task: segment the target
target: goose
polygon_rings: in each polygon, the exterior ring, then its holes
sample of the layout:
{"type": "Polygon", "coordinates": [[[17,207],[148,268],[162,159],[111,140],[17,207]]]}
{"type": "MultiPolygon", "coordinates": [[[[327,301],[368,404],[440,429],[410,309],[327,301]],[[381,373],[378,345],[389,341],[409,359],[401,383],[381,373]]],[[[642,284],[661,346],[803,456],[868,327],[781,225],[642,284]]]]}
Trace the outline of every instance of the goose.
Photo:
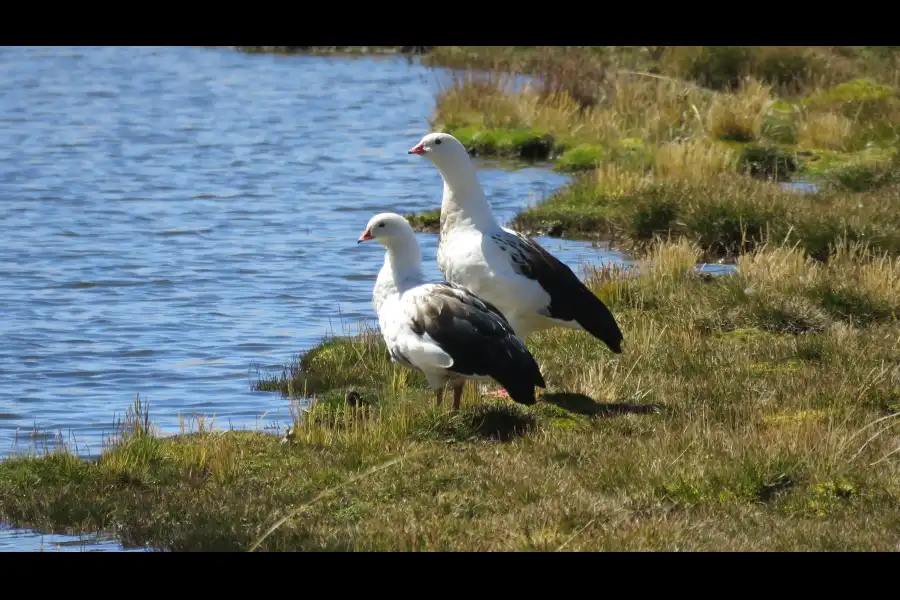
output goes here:
{"type": "Polygon", "coordinates": [[[407,152],[427,159],[440,173],[443,183],[437,264],[446,280],[465,287],[484,301],[497,307],[523,342],[533,331],[557,327],[586,331],[603,342],[614,354],[622,353],[623,335],[612,313],[598,297],[580,281],[571,269],[532,239],[516,231],[498,224],[476,175],[475,168],[464,146],[450,134],[435,132],[426,135],[407,152]]]}
{"type": "Polygon", "coordinates": [[[491,379],[503,387],[507,395],[515,402],[530,406],[536,402],[535,387],[545,388],[546,384],[535,359],[498,309],[461,285],[449,281],[428,282],[422,273],[420,247],[414,231],[404,216],[394,213],[380,213],[370,219],[357,243],[374,240],[385,248],[385,259],[373,288],[372,304],[378,316],[379,326],[392,362],[423,372],[430,388],[435,392],[437,405],[441,405],[445,385],[450,382],[454,393],[452,411],[458,412],[465,381],[491,379]]]}

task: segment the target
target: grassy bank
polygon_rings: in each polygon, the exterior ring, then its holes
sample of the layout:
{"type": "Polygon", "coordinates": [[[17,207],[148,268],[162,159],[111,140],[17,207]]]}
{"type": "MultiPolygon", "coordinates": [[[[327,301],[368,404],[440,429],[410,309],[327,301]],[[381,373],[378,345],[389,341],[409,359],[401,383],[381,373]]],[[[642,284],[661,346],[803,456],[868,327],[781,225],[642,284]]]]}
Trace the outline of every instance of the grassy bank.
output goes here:
{"type": "MultiPolygon", "coordinates": [[[[724,162],[728,157],[704,155],[704,145],[687,143],[673,149],[671,163],[659,161],[653,174],[644,174],[609,165],[578,179],[541,202],[522,211],[514,218],[513,226],[523,231],[572,238],[604,238],[621,247],[640,248],[657,235],[683,236],[703,246],[705,260],[729,258],[769,241],[798,243],[817,258],[826,259],[830,246],[840,237],[867,242],[873,247],[896,254],[900,252],[900,188],[896,182],[897,162],[884,168],[885,185],[861,192],[850,192],[827,185],[814,193],[782,187],[779,183],[758,180],[730,171],[691,174],[690,170],[703,169],[705,160],[724,162]]],[[[862,170],[873,177],[883,177],[875,170],[862,170]]]]}
{"type": "Polygon", "coordinates": [[[900,263],[844,245],[825,263],[811,261],[798,248],[762,248],[739,259],[739,273],[710,279],[694,272],[700,250],[683,242],[656,245],[634,271],[590,270],[588,282],[613,307],[625,333],[625,353],[614,356],[582,332],[546,331],[528,339],[550,386],[534,408],[478,398],[467,388],[461,413],[453,418],[435,408],[420,376],[390,365],[380,339],[372,334],[327,340],[260,388],[314,395],[318,400],[286,437],[253,432],[204,432],[170,438],[154,436],[144,406],[128,419],[122,440],[92,463],[61,452],[0,462],[0,519],[48,531],[114,530],[124,542],[173,549],[250,549],[259,540],[259,550],[365,549],[370,550],[886,550],[894,547],[900,521],[900,438],[895,427],[900,409],[899,328],[895,316],[900,305],[900,263]]]}
{"type": "MultiPolygon", "coordinates": [[[[900,94],[897,87],[899,54],[892,48],[851,47],[817,48],[540,48],[520,47],[472,48],[436,47],[426,57],[431,63],[490,70],[460,77],[440,93],[431,127],[457,135],[473,155],[552,159],[556,170],[573,173],[574,182],[518,215],[515,225],[528,231],[566,237],[602,238],[641,243],[652,235],[671,231],[700,243],[711,255],[730,255],[747,235],[757,241],[779,240],[789,231],[811,252],[819,254],[839,235],[868,240],[892,253],[898,248],[895,230],[900,222],[898,141],[900,137],[900,94]],[[771,181],[801,180],[818,184],[819,192],[801,196],[779,190],[771,181]],[[537,77],[531,85],[517,87],[510,72],[529,73],[537,77]]],[[[410,221],[428,231],[438,215],[432,214],[410,221]]]]}

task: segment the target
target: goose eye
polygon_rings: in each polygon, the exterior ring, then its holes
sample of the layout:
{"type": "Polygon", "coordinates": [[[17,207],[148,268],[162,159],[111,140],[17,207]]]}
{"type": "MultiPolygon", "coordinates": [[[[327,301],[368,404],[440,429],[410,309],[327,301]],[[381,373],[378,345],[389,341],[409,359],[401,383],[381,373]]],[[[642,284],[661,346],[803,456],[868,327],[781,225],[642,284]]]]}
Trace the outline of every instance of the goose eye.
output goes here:
{"type": "Polygon", "coordinates": [[[436,139],[434,143],[437,145],[440,145],[441,143],[441,139],[436,139]]]}
{"type": "Polygon", "coordinates": [[[384,224],[383,222],[379,224],[378,227],[383,227],[385,226],[385,222],[384,224]]]}

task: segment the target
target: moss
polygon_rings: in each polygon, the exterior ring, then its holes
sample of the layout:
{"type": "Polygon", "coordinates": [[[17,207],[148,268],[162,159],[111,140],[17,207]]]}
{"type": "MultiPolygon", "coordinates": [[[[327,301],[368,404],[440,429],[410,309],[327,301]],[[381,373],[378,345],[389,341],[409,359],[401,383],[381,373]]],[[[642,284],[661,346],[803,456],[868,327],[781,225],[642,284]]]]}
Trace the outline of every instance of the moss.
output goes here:
{"type": "Polygon", "coordinates": [[[600,165],[602,161],[609,160],[610,152],[607,148],[597,144],[580,144],[573,148],[566,150],[558,160],[554,168],[561,172],[574,172],[588,170],[595,168],[600,165]]]}
{"type": "MultiPolygon", "coordinates": [[[[280,375],[262,379],[255,384],[256,389],[263,391],[278,391],[287,396],[307,397],[336,391],[342,393],[353,391],[372,394],[379,391],[381,383],[392,376],[394,370],[389,361],[387,350],[380,335],[372,330],[358,336],[330,337],[302,354],[285,367],[280,375]]],[[[402,370],[398,372],[406,385],[420,390],[426,387],[425,378],[418,373],[402,370]]]]}
{"type": "MultiPolygon", "coordinates": [[[[604,239],[626,246],[660,235],[690,235],[704,246],[712,257],[725,256],[779,234],[801,239],[815,256],[823,256],[838,239],[871,240],[878,248],[894,249],[898,240],[886,223],[896,223],[889,190],[897,185],[896,169],[865,157],[893,152],[900,132],[900,106],[895,88],[882,82],[891,76],[896,52],[870,48],[780,47],[641,47],[628,49],[592,48],[489,50],[510,57],[509,65],[529,63],[536,72],[552,75],[549,88],[539,82],[525,91],[510,92],[501,76],[493,75],[458,84],[440,96],[436,116],[453,124],[474,150],[476,136],[485,135],[486,151],[497,152],[511,131],[547,132],[553,136],[551,156],[563,151],[554,169],[586,176],[516,217],[516,226],[532,233],[583,239],[604,239]],[[713,137],[716,145],[736,151],[738,173],[758,179],[826,184],[831,193],[797,201],[744,183],[713,198],[711,185],[698,181],[731,170],[731,159],[697,141],[713,137]],[[575,90],[586,64],[599,73],[601,66],[634,60],[646,67],[722,90],[714,93],[670,78],[647,78],[646,73],[610,74],[596,88],[601,101],[588,107],[562,88],[575,90]],[[588,183],[594,169],[627,169],[666,180],[690,180],[711,192],[687,193],[668,183],[656,183],[643,190],[615,195],[601,189],[606,173],[596,173],[601,185],[593,191],[588,183]],[[860,211],[840,191],[873,192],[883,189],[881,209],[864,202],[860,211]],[[697,146],[689,152],[672,146],[697,146]],[[622,138],[636,139],[629,149],[622,138]],[[672,144],[688,138],[692,144],[672,144]],[[827,86],[811,92],[812,85],[827,86]]],[[[488,49],[468,48],[465,53],[487,55],[488,49]]]]}
{"type": "Polygon", "coordinates": [[[524,129],[501,128],[493,129],[480,129],[472,126],[460,127],[447,126],[440,129],[444,132],[453,135],[466,147],[470,154],[485,156],[493,156],[531,160],[546,160],[550,158],[554,149],[554,141],[553,137],[543,132],[524,129]]]}
{"type": "Polygon", "coordinates": [[[417,213],[408,214],[404,216],[414,229],[419,232],[432,233],[438,233],[440,229],[440,207],[434,210],[417,213]]]}
{"type": "Polygon", "coordinates": [[[785,467],[776,460],[771,464],[733,465],[731,469],[717,470],[705,477],[679,477],[673,481],[665,482],[657,488],[656,493],[662,499],[680,509],[690,509],[701,505],[718,504],[757,504],[761,502],[771,502],[791,489],[796,483],[796,479],[783,471],[785,467]]]}
{"type": "Polygon", "coordinates": [[[858,502],[860,492],[857,485],[843,477],[838,479],[812,484],[806,489],[804,494],[787,502],[785,508],[788,512],[812,515],[820,518],[828,516],[843,509],[849,508],[858,502]]]}
{"type": "Polygon", "coordinates": [[[605,238],[614,238],[616,230],[615,221],[626,214],[625,208],[620,206],[617,198],[609,198],[595,188],[590,180],[577,180],[573,184],[565,187],[537,205],[518,213],[513,220],[513,227],[529,233],[563,237],[571,239],[596,237],[605,238]]]}
{"type": "Polygon", "coordinates": [[[864,75],[889,75],[897,54],[897,47],[878,47],[718,46],[560,46],[550,47],[518,46],[437,46],[430,49],[423,59],[424,64],[457,68],[484,69],[540,75],[553,75],[567,84],[563,89],[578,91],[576,84],[587,79],[591,72],[611,67],[648,72],[687,79],[718,90],[734,90],[743,77],[750,76],[773,86],[783,94],[800,93],[815,85],[831,85],[864,75]]]}
{"type": "Polygon", "coordinates": [[[799,372],[803,366],[803,361],[791,358],[783,361],[767,361],[750,364],[751,373],[755,376],[761,376],[769,374],[791,374],[799,372]]]}
{"type": "Polygon", "coordinates": [[[652,167],[657,149],[638,139],[626,138],[606,146],[598,144],[582,143],[567,149],[559,156],[554,165],[554,171],[570,173],[588,171],[594,169],[605,163],[614,163],[625,168],[641,171],[652,167]]]}
{"type": "MultiPolygon", "coordinates": [[[[554,167],[558,171],[584,176],[538,205],[522,211],[515,219],[516,226],[531,233],[582,239],[605,239],[622,247],[637,246],[656,235],[688,235],[703,245],[711,257],[726,257],[778,234],[798,238],[816,256],[823,256],[838,239],[871,240],[879,248],[894,249],[899,241],[886,224],[898,221],[888,191],[899,184],[895,169],[865,156],[893,153],[900,130],[900,113],[893,88],[876,80],[889,75],[894,53],[861,48],[787,47],[643,47],[635,49],[568,49],[564,52],[538,48],[509,51],[542,73],[550,73],[556,83],[546,88],[539,82],[527,90],[511,93],[497,74],[457,84],[440,96],[435,117],[452,124],[473,152],[478,152],[476,140],[484,136],[482,152],[516,154],[509,132],[520,131],[551,135],[549,159],[562,152],[554,167]],[[621,58],[654,64],[661,72],[704,83],[722,91],[713,93],[670,78],[646,78],[646,73],[610,74],[597,88],[602,100],[588,108],[559,87],[576,89],[583,59],[596,67],[621,58]],[[782,183],[803,179],[803,183],[826,184],[830,192],[794,202],[797,194],[780,196],[745,183],[714,197],[710,180],[732,170],[734,158],[739,175],[782,183]],[[617,194],[602,189],[609,166],[661,180],[641,190],[617,194]],[[878,210],[865,201],[860,211],[840,191],[873,192],[883,189],[884,204],[878,210]],[[694,194],[684,190],[686,180],[698,187],[694,194]],[[809,86],[821,84],[829,86],[811,94],[809,86]],[[595,169],[598,186],[592,190],[589,183],[595,169]]],[[[488,50],[469,48],[465,52],[476,53],[488,50]]]]}

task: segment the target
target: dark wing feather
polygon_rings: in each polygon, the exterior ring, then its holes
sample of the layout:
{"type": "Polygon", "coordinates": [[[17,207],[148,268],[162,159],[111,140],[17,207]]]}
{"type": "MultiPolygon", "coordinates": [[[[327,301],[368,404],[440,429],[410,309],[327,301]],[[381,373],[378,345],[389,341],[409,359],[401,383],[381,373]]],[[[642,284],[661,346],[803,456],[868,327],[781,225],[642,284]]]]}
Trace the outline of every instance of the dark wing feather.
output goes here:
{"type": "Polygon", "coordinates": [[[416,298],[416,316],[411,319],[410,326],[417,335],[427,334],[455,361],[449,371],[462,375],[489,376],[505,388],[515,402],[532,405],[535,401],[534,386],[545,387],[545,383],[537,363],[500,311],[462,286],[447,282],[429,285],[430,291],[416,298]]]}
{"type": "Polygon", "coordinates": [[[447,287],[455,291],[458,298],[465,303],[470,303],[484,310],[495,314],[510,331],[513,331],[512,327],[508,320],[499,308],[487,300],[474,294],[468,288],[456,283],[447,281],[443,281],[438,284],[447,287]]]}
{"type": "Polygon", "coordinates": [[[508,238],[492,235],[492,240],[507,246],[513,267],[518,274],[538,282],[549,295],[551,300],[547,310],[547,316],[564,321],[576,321],[587,331],[601,340],[615,353],[621,353],[622,333],[611,312],[599,298],[584,285],[571,269],[531,239],[517,232],[512,232],[508,238]]]}

